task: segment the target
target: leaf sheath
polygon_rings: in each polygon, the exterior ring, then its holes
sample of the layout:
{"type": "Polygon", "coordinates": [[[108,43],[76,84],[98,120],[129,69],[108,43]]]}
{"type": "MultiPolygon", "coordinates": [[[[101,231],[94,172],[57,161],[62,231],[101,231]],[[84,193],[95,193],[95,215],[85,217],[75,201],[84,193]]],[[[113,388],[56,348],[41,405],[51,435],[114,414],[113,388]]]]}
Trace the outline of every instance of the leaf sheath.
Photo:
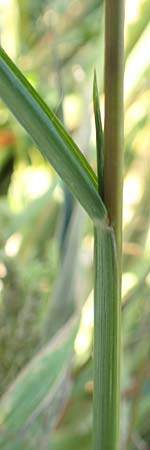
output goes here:
{"type": "Polygon", "coordinates": [[[120,305],[118,299],[119,294],[118,283],[118,273],[116,253],[116,247],[113,230],[110,227],[102,228],[100,224],[95,229],[95,283],[94,306],[94,408],[93,431],[93,450],[113,450],[117,448],[118,436],[119,399],[119,368],[120,340],[119,335],[120,331],[120,305]]]}

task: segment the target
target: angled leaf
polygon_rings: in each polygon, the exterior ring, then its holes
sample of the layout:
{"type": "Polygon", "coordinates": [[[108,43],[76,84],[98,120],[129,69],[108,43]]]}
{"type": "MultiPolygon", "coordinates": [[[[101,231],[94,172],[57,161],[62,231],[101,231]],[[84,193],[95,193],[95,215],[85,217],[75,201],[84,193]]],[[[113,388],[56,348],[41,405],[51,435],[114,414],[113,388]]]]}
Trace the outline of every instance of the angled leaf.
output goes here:
{"type": "Polygon", "coordinates": [[[55,115],[47,106],[30,84],[6,54],[2,48],[0,48],[0,96],[18,120],[31,136],[43,155],[47,158],[71,191],[77,198],[92,219],[96,218],[101,219],[107,216],[106,210],[104,205],[98,194],[97,187],[97,178],[88,162],[75,143],[66,131],[55,115]]]}

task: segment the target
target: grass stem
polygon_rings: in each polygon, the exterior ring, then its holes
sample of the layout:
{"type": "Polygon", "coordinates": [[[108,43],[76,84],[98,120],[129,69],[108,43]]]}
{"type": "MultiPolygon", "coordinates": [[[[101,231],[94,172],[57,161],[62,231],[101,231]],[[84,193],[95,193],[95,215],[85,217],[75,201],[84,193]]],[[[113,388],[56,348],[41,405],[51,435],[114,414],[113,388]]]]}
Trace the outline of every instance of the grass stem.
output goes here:
{"type": "Polygon", "coordinates": [[[121,258],[122,248],[122,195],[123,151],[123,81],[124,59],[124,0],[106,0],[105,3],[105,113],[104,136],[104,201],[108,211],[111,226],[113,226],[117,245],[118,257],[121,258]]]}
{"type": "Polygon", "coordinates": [[[105,113],[104,136],[104,203],[108,211],[109,223],[108,227],[97,223],[95,226],[95,235],[94,239],[95,247],[94,253],[95,271],[94,318],[94,401],[93,450],[118,450],[118,444],[119,417],[120,369],[120,302],[122,238],[122,184],[123,162],[123,50],[124,20],[124,0],[105,0],[105,113]]]}

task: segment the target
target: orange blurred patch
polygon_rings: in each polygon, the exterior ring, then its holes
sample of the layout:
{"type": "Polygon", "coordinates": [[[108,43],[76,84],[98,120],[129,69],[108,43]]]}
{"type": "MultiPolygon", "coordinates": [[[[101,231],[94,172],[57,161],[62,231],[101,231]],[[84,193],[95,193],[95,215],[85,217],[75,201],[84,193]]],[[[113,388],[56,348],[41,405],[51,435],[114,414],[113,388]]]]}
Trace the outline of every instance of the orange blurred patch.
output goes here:
{"type": "Polygon", "coordinates": [[[0,130],[0,147],[7,146],[13,144],[16,140],[14,133],[10,130],[0,130]]]}

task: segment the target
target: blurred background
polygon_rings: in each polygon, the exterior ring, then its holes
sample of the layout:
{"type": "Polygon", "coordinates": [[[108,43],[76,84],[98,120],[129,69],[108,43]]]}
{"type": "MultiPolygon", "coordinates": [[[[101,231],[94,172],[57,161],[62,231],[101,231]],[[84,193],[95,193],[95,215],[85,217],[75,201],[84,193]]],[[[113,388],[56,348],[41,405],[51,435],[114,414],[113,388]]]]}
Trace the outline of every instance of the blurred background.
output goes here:
{"type": "MultiPolygon", "coordinates": [[[[5,450],[76,450],[90,450],[92,425],[92,359],[93,313],[93,234],[92,223],[67,190],[50,165],[42,157],[30,138],[18,124],[4,104],[0,102],[0,357],[1,361],[0,380],[0,392],[2,396],[0,411],[0,449],[5,450]],[[75,319],[78,311],[81,319],[75,319]]],[[[150,177],[150,78],[149,55],[150,37],[148,0],[126,0],[125,41],[125,139],[124,172],[123,247],[122,311],[122,348],[120,450],[150,450],[150,380],[149,347],[150,312],[149,301],[150,279],[150,229],[149,225],[150,209],[149,193],[150,177]]],[[[93,71],[96,66],[98,78],[102,119],[104,115],[103,71],[104,65],[104,2],[100,0],[26,0],[0,0],[0,26],[1,44],[46,102],[55,112],[75,139],[95,170],[96,163],[95,133],[92,100],[93,71]]]]}

